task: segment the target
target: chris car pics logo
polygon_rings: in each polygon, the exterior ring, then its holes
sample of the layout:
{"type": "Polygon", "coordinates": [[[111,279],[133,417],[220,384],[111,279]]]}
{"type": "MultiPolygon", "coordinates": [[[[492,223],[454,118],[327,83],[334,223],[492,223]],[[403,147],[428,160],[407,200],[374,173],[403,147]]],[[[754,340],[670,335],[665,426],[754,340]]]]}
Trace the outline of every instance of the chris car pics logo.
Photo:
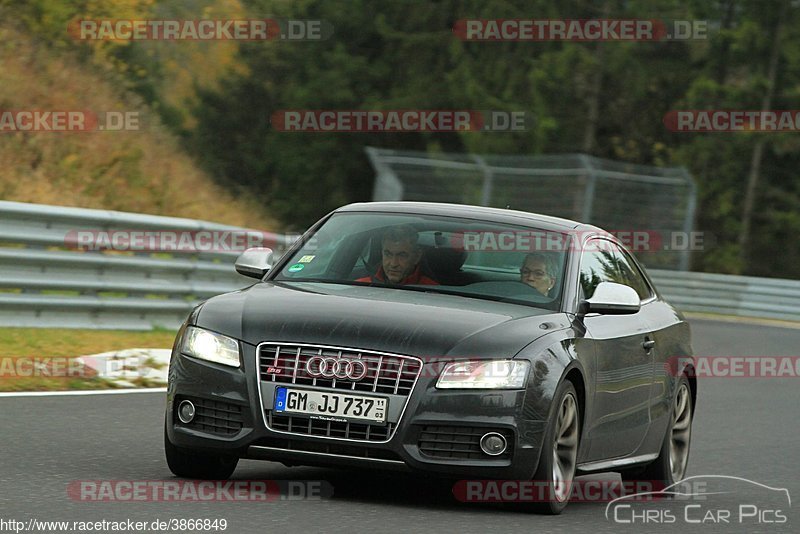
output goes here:
{"type": "Polygon", "coordinates": [[[788,523],[788,511],[791,507],[791,499],[788,489],[765,484],[740,477],[723,475],[699,475],[684,479],[656,492],[636,493],[623,496],[608,503],[605,510],[605,516],[608,521],[618,524],[637,525],[672,524],[743,526],[749,529],[755,528],[760,529],[788,523]],[[662,498],[644,499],[649,496],[662,498]]]}

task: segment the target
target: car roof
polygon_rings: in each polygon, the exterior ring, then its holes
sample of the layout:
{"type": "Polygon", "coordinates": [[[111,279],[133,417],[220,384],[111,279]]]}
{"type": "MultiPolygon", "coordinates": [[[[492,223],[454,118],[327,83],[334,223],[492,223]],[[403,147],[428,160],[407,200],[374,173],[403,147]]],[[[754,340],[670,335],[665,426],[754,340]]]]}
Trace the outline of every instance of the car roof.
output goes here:
{"type": "Polygon", "coordinates": [[[354,203],[339,208],[334,212],[363,212],[402,213],[461,217],[484,220],[490,222],[513,224],[525,224],[539,229],[563,232],[574,231],[606,233],[600,228],[567,219],[517,210],[458,204],[427,202],[396,201],[394,202],[368,202],[354,203]]]}

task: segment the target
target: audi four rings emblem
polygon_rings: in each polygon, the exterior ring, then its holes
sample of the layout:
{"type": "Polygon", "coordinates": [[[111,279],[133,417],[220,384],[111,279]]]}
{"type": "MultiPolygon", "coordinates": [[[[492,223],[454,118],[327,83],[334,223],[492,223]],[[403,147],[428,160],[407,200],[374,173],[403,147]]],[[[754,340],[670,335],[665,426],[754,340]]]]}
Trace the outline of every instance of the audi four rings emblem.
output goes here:
{"type": "Polygon", "coordinates": [[[341,379],[348,379],[354,381],[358,381],[364,378],[368,371],[366,362],[359,360],[329,357],[314,356],[306,362],[306,370],[309,375],[314,378],[341,379]]]}

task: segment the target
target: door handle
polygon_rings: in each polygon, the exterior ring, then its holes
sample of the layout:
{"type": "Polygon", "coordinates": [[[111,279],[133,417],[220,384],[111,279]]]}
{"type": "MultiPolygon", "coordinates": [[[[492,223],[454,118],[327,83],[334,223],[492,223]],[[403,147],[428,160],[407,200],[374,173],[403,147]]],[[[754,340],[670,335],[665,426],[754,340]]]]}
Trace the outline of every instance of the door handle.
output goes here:
{"type": "Polygon", "coordinates": [[[651,350],[655,345],[655,340],[652,340],[648,338],[645,338],[645,340],[642,344],[643,350],[647,351],[651,350]]]}

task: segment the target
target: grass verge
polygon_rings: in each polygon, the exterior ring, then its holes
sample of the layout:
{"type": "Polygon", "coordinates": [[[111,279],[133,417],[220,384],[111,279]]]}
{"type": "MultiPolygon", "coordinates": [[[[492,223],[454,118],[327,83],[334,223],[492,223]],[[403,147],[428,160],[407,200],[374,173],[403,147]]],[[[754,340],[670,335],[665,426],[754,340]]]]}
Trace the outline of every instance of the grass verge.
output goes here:
{"type": "Polygon", "coordinates": [[[101,378],[86,376],[54,376],[61,374],[46,365],[35,367],[26,362],[22,365],[18,362],[20,358],[44,363],[49,358],[63,359],[131,348],[172,348],[176,332],[169,330],[157,330],[148,332],[65,329],[0,328],[0,391],[37,391],[99,389],[114,388],[113,384],[101,378]]]}

